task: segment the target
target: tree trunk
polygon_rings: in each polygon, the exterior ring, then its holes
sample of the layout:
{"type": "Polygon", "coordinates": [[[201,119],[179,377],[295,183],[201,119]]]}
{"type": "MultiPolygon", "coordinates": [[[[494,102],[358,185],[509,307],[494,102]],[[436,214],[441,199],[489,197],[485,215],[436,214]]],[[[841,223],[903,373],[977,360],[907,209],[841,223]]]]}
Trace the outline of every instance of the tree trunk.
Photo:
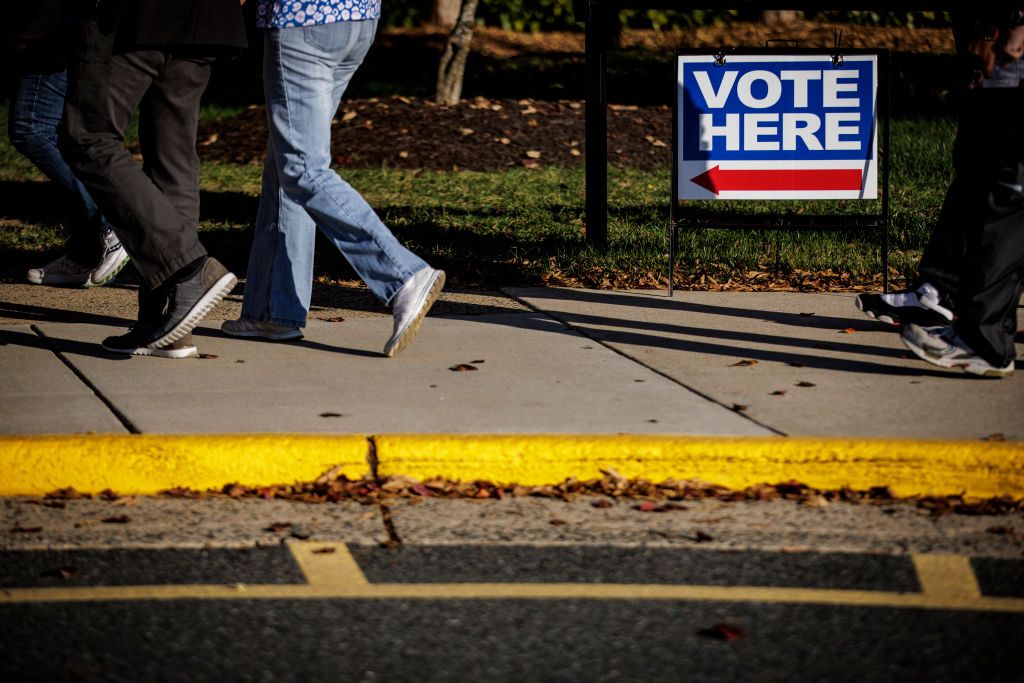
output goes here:
{"type": "Polygon", "coordinates": [[[470,51],[476,12],[479,0],[463,0],[458,22],[448,39],[439,65],[435,101],[440,104],[453,105],[458,104],[461,99],[463,80],[466,62],[470,51]]]}
{"type": "Polygon", "coordinates": [[[786,24],[793,23],[797,18],[797,11],[793,10],[766,10],[761,13],[761,22],[767,24],[786,24]]]}
{"type": "Polygon", "coordinates": [[[454,28],[458,20],[460,12],[461,0],[432,0],[431,7],[430,25],[437,26],[449,30],[454,28]]]}

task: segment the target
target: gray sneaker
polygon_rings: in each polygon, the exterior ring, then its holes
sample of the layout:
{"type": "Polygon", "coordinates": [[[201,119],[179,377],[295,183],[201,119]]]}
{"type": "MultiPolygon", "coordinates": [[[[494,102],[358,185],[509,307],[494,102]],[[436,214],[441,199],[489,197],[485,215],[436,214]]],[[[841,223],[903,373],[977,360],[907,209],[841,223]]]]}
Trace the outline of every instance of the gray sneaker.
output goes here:
{"type": "Polygon", "coordinates": [[[151,348],[161,348],[167,346],[188,334],[231,290],[237,282],[237,278],[218,261],[208,256],[203,263],[194,274],[176,283],[166,286],[167,298],[167,312],[161,321],[152,332],[152,338],[145,345],[151,348]]]}
{"type": "Polygon", "coordinates": [[[41,268],[31,269],[27,272],[27,278],[30,283],[42,285],[74,287],[88,286],[93,268],[79,264],[66,255],[64,255],[41,268]]]}
{"type": "Polygon", "coordinates": [[[279,324],[267,321],[255,321],[244,319],[226,320],[221,324],[221,331],[232,337],[259,338],[275,341],[299,340],[303,338],[303,332],[299,327],[279,324]]]}
{"type": "Polygon", "coordinates": [[[111,352],[135,355],[178,359],[198,356],[198,351],[191,334],[187,334],[169,345],[161,348],[151,348],[145,344],[152,331],[145,326],[138,326],[130,329],[127,334],[109,337],[103,340],[102,347],[111,352]]]}
{"type": "Polygon", "coordinates": [[[924,327],[912,324],[906,324],[901,333],[901,339],[905,346],[921,359],[934,365],[946,368],[959,368],[970,374],[981,376],[1001,378],[1012,375],[1014,368],[1014,360],[1004,367],[995,366],[975,353],[970,347],[956,332],[952,325],[932,327],[924,327]]]}
{"type": "Polygon", "coordinates": [[[108,227],[103,234],[104,252],[100,262],[90,274],[84,287],[98,287],[110,283],[120,271],[126,266],[130,259],[128,253],[112,230],[108,227]]]}

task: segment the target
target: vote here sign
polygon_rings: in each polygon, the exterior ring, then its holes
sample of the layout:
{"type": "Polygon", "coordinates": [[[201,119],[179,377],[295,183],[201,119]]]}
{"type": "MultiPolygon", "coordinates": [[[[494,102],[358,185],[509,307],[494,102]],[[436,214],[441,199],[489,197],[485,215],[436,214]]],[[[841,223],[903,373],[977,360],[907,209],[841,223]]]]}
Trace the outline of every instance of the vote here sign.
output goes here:
{"type": "Polygon", "coordinates": [[[677,55],[677,130],[678,198],[684,199],[877,199],[877,55],[846,55],[837,67],[829,55],[729,54],[721,66],[711,55],[677,55]]]}

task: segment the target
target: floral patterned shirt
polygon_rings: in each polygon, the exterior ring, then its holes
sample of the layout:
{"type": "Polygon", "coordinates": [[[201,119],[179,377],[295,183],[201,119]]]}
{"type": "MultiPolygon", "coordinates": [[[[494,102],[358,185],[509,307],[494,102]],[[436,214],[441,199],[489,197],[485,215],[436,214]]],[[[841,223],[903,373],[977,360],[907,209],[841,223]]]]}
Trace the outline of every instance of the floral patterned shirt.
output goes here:
{"type": "Polygon", "coordinates": [[[381,0],[257,0],[257,28],[283,28],[309,26],[345,21],[355,21],[380,18],[381,0]]]}

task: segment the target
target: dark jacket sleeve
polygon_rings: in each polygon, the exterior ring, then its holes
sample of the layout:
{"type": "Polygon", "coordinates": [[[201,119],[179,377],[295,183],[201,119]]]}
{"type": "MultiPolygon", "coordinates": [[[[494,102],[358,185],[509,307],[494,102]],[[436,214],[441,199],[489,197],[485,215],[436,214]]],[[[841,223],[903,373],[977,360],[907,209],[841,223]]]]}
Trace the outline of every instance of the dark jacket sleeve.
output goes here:
{"type": "Polygon", "coordinates": [[[184,49],[191,53],[211,56],[244,49],[247,45],[243,15],[239,0],[121,0],[122,15],[118,30],[118,42],[121,47],[130,49],[173,48],[184,49]]]}

